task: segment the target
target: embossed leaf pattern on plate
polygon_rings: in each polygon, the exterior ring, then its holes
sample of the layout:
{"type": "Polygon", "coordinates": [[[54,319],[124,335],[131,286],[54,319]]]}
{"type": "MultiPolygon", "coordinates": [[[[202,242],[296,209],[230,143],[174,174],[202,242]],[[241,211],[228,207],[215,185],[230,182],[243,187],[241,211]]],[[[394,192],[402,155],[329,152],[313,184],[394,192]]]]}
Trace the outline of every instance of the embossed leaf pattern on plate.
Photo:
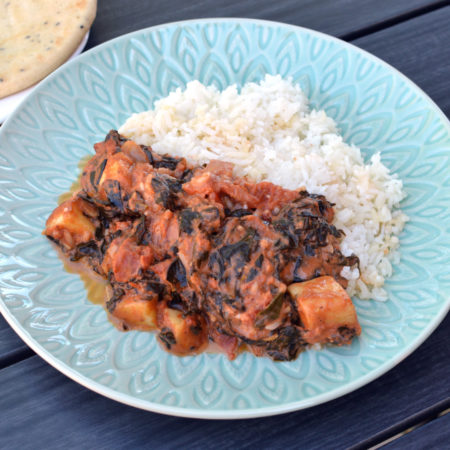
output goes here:
{"type": "Polygon", "coordinates": [[[93,49],[53,74],[34,92],[0,130],[1,304],[5,316],[29,343],[60,370],[99,392],[144,408],[181,415],[209,417],[236,417],[265,415],[310,406],[345,393],[375,378],[408,354],[438,324],[448,308],[450,284],[450,213],[447,206],[450,200],[450,124],[431,101],[407,79],[372,56],[338,40],[308,30],[269,22],[218,19],[171,24],[134,33],[93,49]],[[161,350],[152,334],[134,332],[120,333],[111,326],[101,308],[87,302],[83,285],[76,275],[65,273],[53,250],[40,233],[60,194],[76,179],[78,159],[93,152],[92,144],[102,139],[110,128],[118,128],[131,113],[148,109],[154,101],[194,79],[223,88],[230,84],[259,80],[267,73],[279,73],[299,83],[315,108],[322,108],[336,120],[346,140],[360,146],[366,158],[380,150],[383,161],[403,179],[407,196],[402,206],[411,219],[401,238],[402,258],[387,286],[390,298],[385,304],[355,300],[364,333],[349,347],[307,351],[292,363],[276,363],[244,353],[231,363],[224,356],[207,354],[181,359],[161,350]]]}

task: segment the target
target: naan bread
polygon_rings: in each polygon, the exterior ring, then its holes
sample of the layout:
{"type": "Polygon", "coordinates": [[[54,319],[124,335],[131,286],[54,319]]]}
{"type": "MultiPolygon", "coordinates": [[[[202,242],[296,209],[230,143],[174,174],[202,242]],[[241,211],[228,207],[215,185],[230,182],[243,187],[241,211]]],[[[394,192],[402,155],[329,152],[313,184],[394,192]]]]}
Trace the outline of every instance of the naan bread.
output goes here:
{"type": "Polygon", "coordinates": [[[0,99],[31,86],[46,76],[67,60],[76,49],[89,29],[95,17],[97,0],[0,0],[0,99]]]}

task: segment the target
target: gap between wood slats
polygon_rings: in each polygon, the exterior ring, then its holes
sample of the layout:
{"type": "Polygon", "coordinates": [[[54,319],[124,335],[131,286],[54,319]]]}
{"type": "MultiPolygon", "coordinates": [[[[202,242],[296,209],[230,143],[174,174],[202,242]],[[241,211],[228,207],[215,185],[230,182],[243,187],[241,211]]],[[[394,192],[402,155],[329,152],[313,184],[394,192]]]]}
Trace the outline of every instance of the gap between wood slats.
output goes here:
{"type": "Polygon", "coordinates": [[[17,349],[5,354],[0,357],[0,370],[36,355],[33,350],[32,350],[28,346],[17,349]]]}
{"type": "Polygon", "coordinates": [[[436,416],[428,420],[426,420],[400,433],[399,433],[392,437],[370,448],[369,450],[377,450],[384,447],[389,444],[396,444],[396,441],[407,435],[412,432],[418,430],[425,425],[427,425],[440,418],[447,414],[450,410],[447,409],[436,416]]]}
{"type": "Polygon", "coordinates": [[[407,433],[413,431],[439,417],[450,412],[450,397],[440,402],[415,414],[404,420],[378,433],[358,444],[349,448],[348,450],[360,450],[365,449],[376,450],[393,441],[401,437],[407,433]]]}
{"type": "Polygon", "coordinates": [[[417,9],[397,16],[390,19],[387,19],[380,23],[371,25],[356,31],[347,33],[340,36],[340,39],[347,41],[351,41],[374,33],[420,16],[434,11],[450,5],[450,0],[443,0],[417,9]]]}

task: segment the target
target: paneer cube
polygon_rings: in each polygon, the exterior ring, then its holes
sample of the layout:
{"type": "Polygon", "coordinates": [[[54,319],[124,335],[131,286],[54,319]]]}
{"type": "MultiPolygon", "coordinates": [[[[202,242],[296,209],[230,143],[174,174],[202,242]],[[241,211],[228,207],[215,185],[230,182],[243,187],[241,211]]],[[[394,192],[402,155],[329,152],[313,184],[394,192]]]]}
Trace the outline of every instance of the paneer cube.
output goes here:
{"type": "Polygon", "coordinates": [[[293,298],[303,325],[305,330],[304,339],[310,344],[320,343],[349,344],[354,336],[361,334],[361,328],[359,324],[354,306],[350,298],[342,286],[332,276],[323,276],[304,282],[292,284],[288,287],[288,291],[293,298]]]}
{"type": "Polygon", "coordinates": [[[95,238],[95,226],[93,218],[87,215],[95,215],[95,211],[92,211],[93,206],[80,198],[76,197],[64,202],[55,209],[46,222],[46,227],[44,234],[60,244],[67,250],[70,250],[81,243],[85,243],[95,238]]]}
{"type": "Polygon", "coordinates": [[[159,339],[166,349],[179,356],[190,355],[204,350],[208,342],[206,328],[206,324],[202,316],[195,314],[189,314],[185,315],[180,311],[167,307],[163,306],[158,313],[158,324],[161,331],[158,336],[159,339]]]}
{"type": "Polygon", "coordinates": [[[153,299],[146,299],[139,295],[129,293],[124,296],[117,304],[112,314],[113,317],[118,320],[124,329],[133,329],[143,331],[151,331],[155,329],[157,325],[156,319],[157,317],[157,296],[153,299]]]}
{"type": "Polygon", "coordinates": [[[128,156],[135,162],[140,162],[144,163],[148,162],[148,159],[146,155],[141,146],[134,142],[135,141],[128,140],[123,143],[121,148],[122,152],[126,154],[128,156]]]}

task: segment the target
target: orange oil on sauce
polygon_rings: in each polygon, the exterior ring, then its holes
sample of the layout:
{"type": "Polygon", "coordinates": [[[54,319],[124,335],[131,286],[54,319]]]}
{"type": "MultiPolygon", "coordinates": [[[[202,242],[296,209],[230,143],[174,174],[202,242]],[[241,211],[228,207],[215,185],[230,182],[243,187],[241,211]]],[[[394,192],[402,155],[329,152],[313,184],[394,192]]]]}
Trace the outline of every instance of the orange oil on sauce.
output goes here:
{"type": "Polygon", "coordinates": [[[95,304],[104,305],[107,294],[108,282],[101,277],[94,274],[86,265],[81,262],[71,262],[62,252],[58,251],[59,256],[62,261],[66,272],[78,275],[83,283],[88,300],[95,304]]]}
{"type": "MultiPolygon", "coordinates": [[[[57,248],[58,254],[63,263],[66,272],[79,275],[82,282],[83,282],[88,300],[95,304],[104,305],[107,293],[108,282],[101,277],[94,274],[92,272],[86,265],[81,262],[72,262],[55,246],[57,248]]],[[[76,180],[70,187],[69,191],[65,192],[58,197],[58,205],[71,198],[74,193],[78,192],[81,188],[81,176],[85,167],[92,157],[93,155],[89,154],[82,158],[78,164],[79,174],[76,180]]]]}

